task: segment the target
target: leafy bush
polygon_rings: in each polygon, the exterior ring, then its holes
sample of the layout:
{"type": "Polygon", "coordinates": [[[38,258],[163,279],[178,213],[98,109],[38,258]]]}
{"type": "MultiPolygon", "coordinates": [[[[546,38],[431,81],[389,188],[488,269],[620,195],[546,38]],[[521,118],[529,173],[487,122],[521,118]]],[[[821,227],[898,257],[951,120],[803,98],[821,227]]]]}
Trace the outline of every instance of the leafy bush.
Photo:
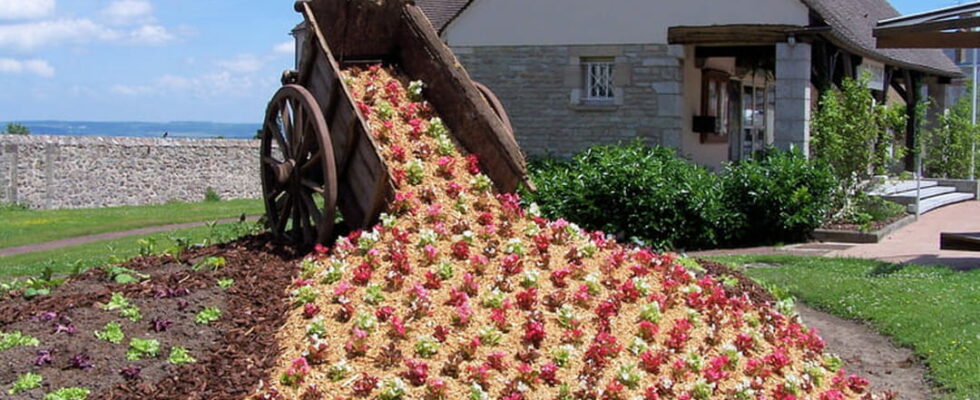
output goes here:
{"type": "Polygon", "coordinates": [[[769,151],[762,154],[754,161],[747,161],[728,165],[722,179],[725,203],[737,214],[736,230],[733,236],[741,244],[750,244],[799,241],[823,223],[831,204],[838,183],[829,167],[825,163],[808,161],[800,152],[787,152],[769,151]]]}
{"type": "Polygon", "coordinates": [[[840,89],[826,91],[820,98],[820,106],[813,115],[812,136],[812,154],[814,158],[826,162],[845,186],[852,186],[875,173],[884,173],[895,159],[902,157],[906,149],[896,143],[896,132],[902,132],[906,122],[904,107],[879,105],[875,104],[871,92],[868,88],[868,77],[857,80],[845,78],[840,89]]]}
{"type": "Polygon", "coordinates": [[[962,179],[968,178],[970,174],[970,161],[974,143],[980,135],[980,130],[972,123],[971,108],[971,97],[969,89],[948,112],[940,115],[934,128],[926,131],[923,139],[925,150],[923,154],[923,164],[930,177],[962,179]]]}
{"type": "Polygon", "coordinates": [[[207,187],[205,192],[204,201],[207,202],[218,202],[222,200],[220,194],[217,193],[214,188],[211,187],[207,187]]]}
{"type": "Polygon", "coordinates": [[[553,218],[563,217],[590,230],[600,230],[625,238],[637,238],[658,249],[713,247],[727,241],[727,228],[733,217],[723,204],[719,178],[705,169],[677,157],[672,149],[657,147],[647,147],[638,141],[627,145],[591,147],[568,162],[545,160],[532,163],[531,169],[537,192],[524,194],[525,201],[537,203],[546,217],[553,218]]]}
{"type": "Polygon", "coordinates": [[[586,228],[616,234],[620,239],[635,238],[661,250],[691,249],[800,240],[823,223],[837,187],[837,181],[827,164],[807,160],[799,153],[765,152],[759,161],[748,161],[728,166],[726,173],[719,176],[676,156],[673,150],[633,143],[628,145],[592,147],[569,161],[541,160],[530,163],[531,177],[538,189],[535,193],[524,193],[524,201],[538,204],[544,216],[551,218],[565,218],[586,228]]]}

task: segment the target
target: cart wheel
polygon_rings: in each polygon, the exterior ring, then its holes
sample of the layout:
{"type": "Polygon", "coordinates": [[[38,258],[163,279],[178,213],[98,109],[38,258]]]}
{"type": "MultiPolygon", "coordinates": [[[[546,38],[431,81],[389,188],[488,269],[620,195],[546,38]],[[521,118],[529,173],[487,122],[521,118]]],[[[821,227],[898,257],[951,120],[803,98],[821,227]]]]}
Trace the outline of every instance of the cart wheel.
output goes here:
{"type": "Polygon", "coordinates": [[[337,193],[336,167],[332,144],[325,120],[316,100],[309,91],[299,85],[285,85],[275,95],[268,105],[261,140],[261,174],[268,227],[276,236],[297,244],[306,245],[324,242],[329,239],[334,227],[337,193]]]}
{"type": "Polygon", "coordinates": [[[483,96],[500,119],[505,127],[510,133],[513,138],[514,135],[514,131],[505,109],[495,94],[488,87],[477,81],[471,81],[479,90],[483,96]]]}

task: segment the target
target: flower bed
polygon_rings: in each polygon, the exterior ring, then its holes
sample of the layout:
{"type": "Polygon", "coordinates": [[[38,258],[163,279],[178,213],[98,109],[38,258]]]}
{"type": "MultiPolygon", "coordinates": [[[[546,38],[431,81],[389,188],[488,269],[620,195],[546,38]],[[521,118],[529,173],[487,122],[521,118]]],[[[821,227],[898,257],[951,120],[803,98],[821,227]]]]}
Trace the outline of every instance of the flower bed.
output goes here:
{"type": "Polygon", "coordinates": [[[836,358],[824,354],[821,338],[769,304],[726,292],[726,285],[693,262],[639,248],[623,247],[600,232],[587,232],[563,220],[547,221],[533,209],[523,210],[516,195],[495,193],[476,156],[460,154],[449,132],[422,97],[423,85],[397,76],[376,65],[367,70],[349,69],[345,81],[371,125],[374,141],[390,168],[398,191],[380,225],[367,232],[355,232],[305,259],[291,292],[292,308],[277,340],[285,345],[272,377],[254,398],[501,399],[780,399],[813,398],[823,400],[871,398],[865,379],[845,374],[836,358]]]}
{"type": "Polygon", "coordinates": [[[0,395],[4,399],[112,398],[121,399],[189,398],[240,399],[254,391],[260,380],[267,380],[279,347],[274,341],[276,328],[281,325],[289,306],[283,294],[296,271],[295,256],[282,249],[272,250],[266,245],[270,237],[257,237],[230,244],[189,251],[179,261],[167,256],[137,258],[121,266],[111,266],[74,277],[50,295],[24,300],[15,293],[0,303],[0,395]],[[221,310],[218,319],[198,320],[207,308],[221,310]]]}

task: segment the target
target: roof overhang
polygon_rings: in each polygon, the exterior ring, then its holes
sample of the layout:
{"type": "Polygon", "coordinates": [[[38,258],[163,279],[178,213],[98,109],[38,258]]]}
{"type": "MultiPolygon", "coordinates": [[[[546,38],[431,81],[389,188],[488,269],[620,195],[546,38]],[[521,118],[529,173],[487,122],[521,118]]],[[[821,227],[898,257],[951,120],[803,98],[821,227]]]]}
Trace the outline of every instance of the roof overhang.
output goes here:
{"type": "Polygon", "coordinates": [[[884,20],[879,22],[873,32],[879,48],[980,48],[980,31],[973,31],[973,28],[980,27],[980,1],[968,4],[950,7],[932,11],[884,20]]]}
{"type": "Polygon", "coordinates": [[[816,32],[803,26],[791,25],[743,24],[734,24],[730,25],[690,26],[676,26],[668,28],[668,44],[690,44],[706,46],[740,46],[763,45],[785,42],[791,37],[795,37],[799,40],[805,40],[807,36],[813,36],[816,32]]]}

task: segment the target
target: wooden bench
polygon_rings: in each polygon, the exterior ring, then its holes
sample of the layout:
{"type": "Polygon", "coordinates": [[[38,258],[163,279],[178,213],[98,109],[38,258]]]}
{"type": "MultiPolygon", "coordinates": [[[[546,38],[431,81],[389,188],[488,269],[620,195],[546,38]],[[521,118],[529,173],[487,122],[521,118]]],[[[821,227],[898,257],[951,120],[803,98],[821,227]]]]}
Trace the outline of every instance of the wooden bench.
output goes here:
{"type": "Polygon", "coordinates": [[[952,233],[942,232],[940,239],[940,249],[945,250],[976,251],[980,251],[980,233],[952,233]]]}

